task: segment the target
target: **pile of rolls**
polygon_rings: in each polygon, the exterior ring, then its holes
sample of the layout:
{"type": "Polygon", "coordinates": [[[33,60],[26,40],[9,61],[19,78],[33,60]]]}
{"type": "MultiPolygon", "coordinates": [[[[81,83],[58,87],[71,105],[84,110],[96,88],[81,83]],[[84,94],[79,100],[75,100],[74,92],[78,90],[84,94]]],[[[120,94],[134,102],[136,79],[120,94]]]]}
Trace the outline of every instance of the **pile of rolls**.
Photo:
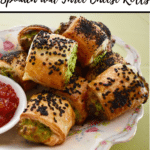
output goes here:
{"type": "Polygon", "coordinates": [[[18,131],[21,136],[28,140],[38,143],[42,143],[51,146],[57,145],[64,142],[71,128],[75,125],[83,125],[88,117],[92,118],[96,118],[100,120],[111,120],[117,117],[131,109],[135,108],[147,101],[149,94],[149,88],[144,78],[137,71],[135,67],[130,65],[120,54],[113,52],[112,48],[115,42],[108,27],[101,22],[90,21],[83,17],[79,17],[71,16],[67,23],[60,23],[60,26],[53,32],[47,27],[40,25],[32,25],[24,28],[18,35],[18,42],[22,48],[20,52],[4,55],[0,60],[1,73],[5,70],[10,77],[11,73],[13,77],[26,90],[32,90],[38,83],[48,89],[34,94],[33,94],[28,102],[27,108],[23,112],[20,117],[19,127],[18,131]]]}

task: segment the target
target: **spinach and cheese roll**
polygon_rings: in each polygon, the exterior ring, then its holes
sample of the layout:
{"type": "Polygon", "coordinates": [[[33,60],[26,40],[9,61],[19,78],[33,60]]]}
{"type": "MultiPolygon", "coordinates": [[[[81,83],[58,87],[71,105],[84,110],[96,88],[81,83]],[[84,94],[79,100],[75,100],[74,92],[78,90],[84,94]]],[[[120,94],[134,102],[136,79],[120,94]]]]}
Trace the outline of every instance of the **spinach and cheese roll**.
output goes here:
{"type": "MultiPolygon", "coordinates": [[[[105,32],[97,25],[93,22],[88,20],[83,17],[74,17],[76,18],[72,18],[69,22],[68,26],[66,26],[62,29],[59,29],[62,31],[60,31],[62,35],[73,40],[77,41],[79,46],[78,47],[78,51],[77,56],[78,54],[78,60],[83,67],[86,66],[87,66],[93,62],[95,58],[107,51],[107,47],[109,43],[109,40],[105,32]]],[[[59,27],[62,28],[63,26],[59,27]]]]}
{"type": "Polygon", "coordinates": [[[91,81],[88,85],[87,98],[87,109],[89,113],[89,115],[94,115],[102,119],[112,120],[114,118],[126,112],[127,110],[138,107],[138,106],[147,101],[149,93],[149,89],[148,85],[143,77],[139,75],[133,67],[126,65],[121,64],[117,64],[112,66],[98,76],[97,76],[95,80],[91,81]]]}
{"type": "MultiPolygon", "coordinates": [[[[110,40],[108,46],[109,46],[108,49],[112,48],[113,47],[115,43],[115,39],[112,38],[111,33],[109,29],[106,25],[101,22],[97,22],[93,21],[93,23],[100,27],[106,34],[109,40],[110,40]]],[[[64,23],[65,22],[60,23],[60,27],[59,25],[58,29],[55,30],[54,33],[59,34],[64,34],[62,33],[66,31],[64,30],[68,30],[67,29],[70,25],[77,17],[75,16],[70,16],[69,21],[64,23]]]]}
{"type": "Polygon", "coordinates": [[[76,64],[77,54],[77,49],[78,43],[70,39],[68,39],[60,35],[54,34],[50,34],[46,32],[40,31],[41,32],[37,35],[36,35],[30,48],[27,59],[27,63],[25,69],[25,73],[23,77],[23,80],[32,80],[36,82],[45,86],[53,88],[62,90],[69,81],[70,78],[73,74],[76,64]]]}
{"type": "Polygon", "coordinates": [[[87,87],[88,81],[81,77],[75,75],[73,76],[72,76],[70,80],[68,85],[64,88],[66,89],[62,91],[59,90],[55,91],[56,94],[61,95],[67,98],[67,99],[71,105],[75,113],[76,117],[76,121],[75,123],[79,125],[84,123],[84,122],[87,117],[87,113],[88,115],[86,108],[86,101],[87,87]]]}
{"type": "Polygon", "coordinates": [[[32,89],[32,88],[37,84],[32,81],[23,81],[22,78],[24,74],[26,63],[26,61],[27,53],[22,51],[14,51],[16,52],[11,52],[7,54],[4,54],[0,59],[0,74],[1,74],[10,78],[11,78],[17,82],[22,86],[25,91],[32,89]]]}
{"type": "Polygon", "coordinates": [[[128,64],[125,60],[120,54],[113,52],[107,52],[106,55],[105,55],[98,59],[94,61],[92,65],[89,68],[85,78],[88,80],[91,80],[89,81],[93,80],[99,75],[110,67],[114,65],[119,63],[124,64],[128,64]]]}
{"type": "Polygon", "coordinates": [[[75,122],[75,115],[73,109],[65,98],[60,96],[57,96],[47,91],[44,91],[38,94],[34,95],[33,95],[28,103],[27,107],[21,115],[20,118],[19,126],[18,131],[21,136],[30,141],[38,143],[42,143],[47,145],[52,146],[60,144],[64,142],[69,131],[74,124],[75,122]]]}
{"type": "Polygon", "coordinates": [[[28,26],[24,28],[19,32],[18,37],[18,42],[21,47],[24,51],[28,51],[33,40],[35,35],[39,33],[40,31],[44,31],[47,32],[52,33],[51,29],[48,28],[48,27],[41,25],[32,25],[28,26]]]}

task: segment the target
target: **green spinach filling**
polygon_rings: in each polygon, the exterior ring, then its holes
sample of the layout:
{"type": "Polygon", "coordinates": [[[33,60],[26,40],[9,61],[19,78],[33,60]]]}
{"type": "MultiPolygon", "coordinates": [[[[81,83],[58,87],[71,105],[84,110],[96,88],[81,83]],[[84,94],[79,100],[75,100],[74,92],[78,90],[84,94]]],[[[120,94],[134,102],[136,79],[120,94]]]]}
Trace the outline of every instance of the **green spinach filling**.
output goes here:
{"type": "Polygon", "coordinates": [[[92,67],[96,66],[98,64],[103,61],[104,58],[107,52],[108,51],[104,51],[103,53],[97,56],[94,60],[92,64],[92,67]]]}
{"type": "Polygon", "coordinates": [[[37,34],[38,34],[39,31],[32,31],[32,33],[23,35],[21,38],[31,38],[37,34]]]}
{"type": "Polygon", "coordinates": [[[13,74],[13,70],[10,68],[6,68],[2,67],[1,69],[0,67],[0,74],[4,76],[6,76],[12,79],[14,79],[13,74]]]}
{"type": "Polygon", "coordinates": [[[69,81],[71,76],[72,76],[75,69],[77,57],[77,46],[76,44],[73,48],[73,50],[72,50],[70,58],[68,62],[68,68],[65,74],[65,83],[67,84],[69,81]]]}
{"type": "Polygon", "coordinates": [[[76,109],[74,110],[75,114],[76,118],[75,117],[76,121],[81,121],[82,117],[78,110],[76,109]]]}
{"type": "Polygon", "coordinates": [[[102,110],[103,112],[104,110],[104,109],[98,100],[91,100],[91,101],[94,105],[96,110],[95,115],[98,116],[102,110]]]}
{"type": "Polygon", "coordinates": [[[20,122],[19,126],[20,125],[19,133],[26,139],[30,141],[41,143],[42,143],[50,138],[51,134],[52,136],[52,130],[51,132],[50,128],[43,124],[38,121],[33,120],[29,119],[24,119],[20,122]]]}

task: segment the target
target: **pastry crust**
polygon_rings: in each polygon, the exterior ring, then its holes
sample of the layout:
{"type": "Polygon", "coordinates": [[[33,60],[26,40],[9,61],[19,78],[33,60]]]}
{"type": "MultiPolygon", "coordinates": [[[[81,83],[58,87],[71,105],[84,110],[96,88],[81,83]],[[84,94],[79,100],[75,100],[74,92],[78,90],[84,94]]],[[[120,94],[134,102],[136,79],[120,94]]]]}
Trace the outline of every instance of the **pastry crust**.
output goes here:
{"type": "Polygon", "coordinates": [[[88,110],[91,114],[96,113],[98,117],[99,116],[108,120],[112,120],[112,119],[117,117],[126,112],[127,110],[138,107],[141,104],[146,102],[148,98],[149,92],[148,84],[146,83],[144,78],[139,75],[139,74],[134,72],[134,71],[131,67],[125,65],[119,64],[117,64],[112,66],[101,74],[94,80],[88,84],[88,87],[87,96],[88,94],[87,103],[88,110]],[[97,113],[96,112],[96,110],[89,111],[91,106],[92,110],[95,106],[95,103],[94,103],[90,100],[93,99],[97,102],[102,106],[102,110],[97,113]]]}
{"type": "Polygon", "coordinates": [[[85,120],[86,119],[88,114],[86,108],[86,100],[87,88],[88,82],[84,78],[77,76],[73,75],[75,76],[71,77],[69,84],[64,88],[66,89],[62,91],[58,90],[55,90],[55,93],[59,95],[61,95],[67,98],[67,99],[71,105],[74,110],[74,111],[76,115],[76,124],[79,125],[83,124],[85,120]]]}
{"type": "Polygon", "coordinates": [[[18,42],[20,46],[21,46],[24,51],[28,51],[30,47],[30,44],[32,43],[32,39],[33,40],[35,35],[32,35],[33,33],[36,34],[34,33],[38,34],[38,32],[43,31],[51,33],[53,32],[47,27],[42,25],[31,25],[29,26],[28,26],[24,28],[19,32],[18,37],[18,42]],[[26,36],[29,35],[28,34],[33,36],[30,37],[26,36]]]}
{"type": "MultiPolygon", "coordinates": [[[[65,99],[64,97],[57,96],[52,94],[52,93],[46,91],[46,92],[41,93],[32,96],[30,102],[29,100],[27,109],[25,109],[24,113],[22,113],[20,117],[20,121],[25,118],[27,119],[36,120],[50,128],[50,129],[52,132],[52,134],[48,140],[44,141],[44,144],[51,146],[57,145],[63,143],[65,140],[67,135],[70,130],[70,128],[74,125],[75,121],[75,115],[73,110],[69,103],[65,99]]],[[[21,132],[23,131],[18,131],[21,132]]]]}
{"type": "Polygon", "coordinates": [[[91,66],[90,66],[85,78],[88,80],[92,81],[93,80],[99,75],[110,67],[114,65],[119,63],[122,64],[126,64],[126,65],[130,63],[127,63],[123,57],[119,54],[114,52],[107,52],[105,55],[96,66],[92,66],[94,65],[92,63],[91,66]]]}
{"type": "Polygon", "coordinates": [[[75,18],[67,29],[62,35],[66,37],[74,40],[78,42],[79,47],[78,48],[78,60],[83,67],[88,65],[92,63],[94,59],[95,58],[104,51],[107,50],[107,44],[109,43],[109,39],[107,37],[106,33],[98,26],[93,22],[88,20],[83,17],[78,17],[80,18],[75,18]]]}
{"type": "Polygon", "coordinates": [[[41,31],[35,38],[30,48],[27,59],[27,64],[25,69],[25,73],[23,77],[23,80],[32,80],[42,85],[53,88],[62,90],[65,86],[66,82],[66,74],[68,67],[68,63],[73,51],[73,48],[78,45],[75,41],[68,39],[60,35],[46,33],[46,32],[41,31]]]}
{"type": "Polygon", "coordinates": [[[111,33],[109,29],[106,25],[101,22],[93,22],[100,27],[107,35],[110,40],[111,38],[111,33]]]}
{"type": "Polygon", "coordinates": [[[2,56],[0,59],[0,69],[1,67],[0,71],[1,75],[3,73],[3,69],[7,71],[5,72],[12,75],[11,77],[22,86],[25,91],[27,91],[33,88],[33,87],[37,84],[30,80],[28,81],[23,81],[22,78],[24,74],[26,63],[26,61],[27,53],[22,51],[18,51],[14,52],[11,52],[2,56]]]}

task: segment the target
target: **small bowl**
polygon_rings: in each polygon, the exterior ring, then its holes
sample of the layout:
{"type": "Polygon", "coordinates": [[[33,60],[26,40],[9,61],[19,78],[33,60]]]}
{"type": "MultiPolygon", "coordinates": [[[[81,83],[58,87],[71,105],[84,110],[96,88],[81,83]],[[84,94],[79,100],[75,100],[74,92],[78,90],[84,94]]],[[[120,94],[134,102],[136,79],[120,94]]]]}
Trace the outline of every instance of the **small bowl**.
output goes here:
{"type": "Polygon", "coordinates": [[[0,75],[0,81],[6,84],[7,84],[11,85],[17,95],[19,99],[19,104],[16,110],[14,115],[10,121],[5,125],[1,127],[0,128],[0,134],[1,134],[7,131],[13,127],[19,122],[20,116],[26,107],[27,105],[27,99],[24,91],[20,85],[13,80],[5,76],[0,75]]]}

